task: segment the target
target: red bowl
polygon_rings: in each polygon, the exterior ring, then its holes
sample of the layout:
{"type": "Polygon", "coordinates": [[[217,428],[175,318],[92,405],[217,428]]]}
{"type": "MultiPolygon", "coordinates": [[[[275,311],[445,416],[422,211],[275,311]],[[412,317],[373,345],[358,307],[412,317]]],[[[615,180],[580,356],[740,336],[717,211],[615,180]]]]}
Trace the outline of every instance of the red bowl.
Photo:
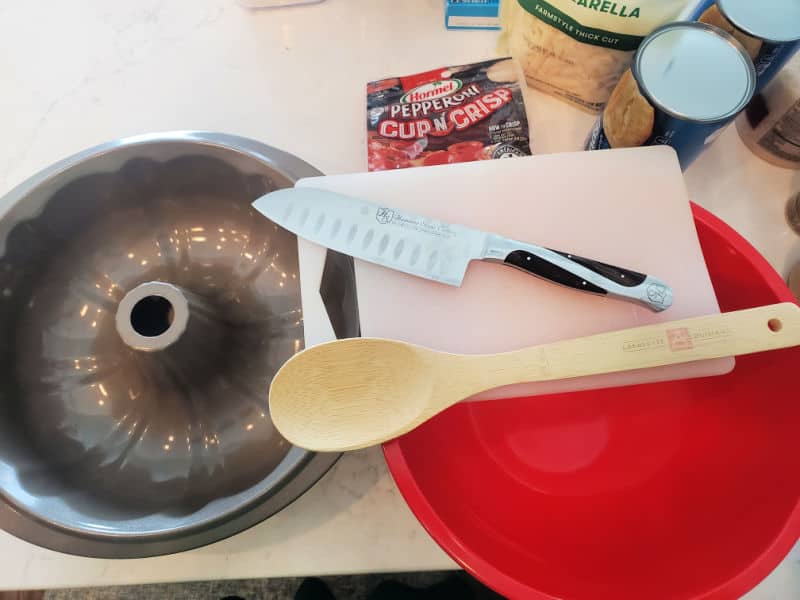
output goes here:
{"type": "MultiPolygon", "coordinates": [[[[755,586],[785,557],[800,535],[800,410],[796,370],[800,365],[800,347],[738,358],[734,373],[725,376],[559,395],[459,404],[404,437],[383,445],[387,463],[407,503],[433,538],[464,568],[493,589],[511,598],[628,599],[735,598],[755,586]]],[[[703,209],[693,205],[696,227],[723,312],[795,299],[769,264],[733,229],[703,209]]]]}

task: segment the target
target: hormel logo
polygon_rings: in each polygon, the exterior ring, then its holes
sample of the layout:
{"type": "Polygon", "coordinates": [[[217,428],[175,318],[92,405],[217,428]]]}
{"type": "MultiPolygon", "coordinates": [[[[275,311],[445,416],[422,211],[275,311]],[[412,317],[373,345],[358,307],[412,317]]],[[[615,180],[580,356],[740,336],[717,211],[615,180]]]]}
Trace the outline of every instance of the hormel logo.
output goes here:
{"type": "Polygon", "coordinates": [[[462,81],[458,79],[449,79],[447,80],[439,80],[419,86],[408,92],[400,99],[400,104],[405,104],[425,101],[444,97],[457,92],[462,86],[462,81]]]}

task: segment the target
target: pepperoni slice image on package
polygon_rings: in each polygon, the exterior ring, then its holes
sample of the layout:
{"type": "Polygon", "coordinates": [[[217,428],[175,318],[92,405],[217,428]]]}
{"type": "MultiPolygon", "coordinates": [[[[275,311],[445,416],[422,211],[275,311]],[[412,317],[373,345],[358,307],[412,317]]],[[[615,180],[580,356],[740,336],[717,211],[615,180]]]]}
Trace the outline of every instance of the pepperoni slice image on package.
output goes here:
{"type": "Polygon", "coordinates": [[[529,128],[520,81],[520,73],[513,59],[503,58],[467,65],[446,67],[410,76],[378,80],[367,84],[367,134],[368,170],[375,171],[531,155],[529,128]]]}

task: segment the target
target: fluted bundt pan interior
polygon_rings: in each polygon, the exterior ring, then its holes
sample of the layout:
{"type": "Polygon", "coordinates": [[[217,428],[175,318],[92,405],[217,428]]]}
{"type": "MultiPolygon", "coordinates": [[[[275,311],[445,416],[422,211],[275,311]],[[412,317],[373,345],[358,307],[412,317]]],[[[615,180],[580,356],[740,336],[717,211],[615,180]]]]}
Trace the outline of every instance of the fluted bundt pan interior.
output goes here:
{"type": "Polygon", "coordinates": [[[0,509],[0,526],[35,543],[68,552],[98,556],[142,556],[182,550],[228,536],[276,512],[314,483],[335,462],[336,455],[315,455],[289,445],[274,428],[268,415],[267,390],[275,371],[304,344],[296,238],[253,211],[250,202],[270,190],[290,186],[297,178],[318,173],[298,159],[252,141],[216,134],[182,133],[133,138],[94,149],[55,165],[0,199],[0,478],[4,503],[0,509]]]}

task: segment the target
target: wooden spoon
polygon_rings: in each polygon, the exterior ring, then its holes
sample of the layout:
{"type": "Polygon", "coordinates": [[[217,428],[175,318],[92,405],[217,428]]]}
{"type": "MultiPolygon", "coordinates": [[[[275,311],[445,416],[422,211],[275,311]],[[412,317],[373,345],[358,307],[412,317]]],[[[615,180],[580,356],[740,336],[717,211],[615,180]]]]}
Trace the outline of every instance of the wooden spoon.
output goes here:
{"type": "Polygon", "coordinates": [[[411,430],[453,404],[485,390],[511,384],[569,378],[630,370],[745,354],[800,345],[800,307],[790,302],[751,309],[657,324],[557,342],[506,353],[487,355],[460,355],[443,353],[399,341],[363,338],[341,340],[315,346],[294,356],[281,368],[271,384],[269,400],[272,421],[289,442],[313,451],[346,451],[379,444],[411,430]]]}

